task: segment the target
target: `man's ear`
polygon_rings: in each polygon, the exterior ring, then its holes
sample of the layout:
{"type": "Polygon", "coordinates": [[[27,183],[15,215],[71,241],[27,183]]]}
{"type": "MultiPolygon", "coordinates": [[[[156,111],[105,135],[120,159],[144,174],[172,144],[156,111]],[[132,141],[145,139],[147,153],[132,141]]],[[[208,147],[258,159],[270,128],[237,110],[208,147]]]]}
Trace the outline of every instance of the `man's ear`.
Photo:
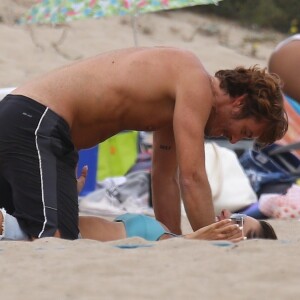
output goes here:
{"type": "Polygon", "coordinates": [[[246,95],[245,94],[240,96],[239,96],[234,99],[233,104],[234,108],[239,108],[243,106],[246,95]]]}

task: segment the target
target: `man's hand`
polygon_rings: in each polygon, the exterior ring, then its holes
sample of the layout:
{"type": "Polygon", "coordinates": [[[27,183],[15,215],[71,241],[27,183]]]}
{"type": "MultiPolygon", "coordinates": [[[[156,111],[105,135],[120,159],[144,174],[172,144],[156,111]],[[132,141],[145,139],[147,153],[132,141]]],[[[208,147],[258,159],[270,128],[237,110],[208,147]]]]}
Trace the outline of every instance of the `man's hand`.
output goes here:
{"type": "MultiPolygon", "coordinates": [[[[88,171],[88,166],[86,165],[82,168],[80,176],[77,179],[77,188],[78,194],[81,192],[84,186],[86,179],[88,171]]],[[[77,172],[76,173],[77,175],[77,172]]]]}

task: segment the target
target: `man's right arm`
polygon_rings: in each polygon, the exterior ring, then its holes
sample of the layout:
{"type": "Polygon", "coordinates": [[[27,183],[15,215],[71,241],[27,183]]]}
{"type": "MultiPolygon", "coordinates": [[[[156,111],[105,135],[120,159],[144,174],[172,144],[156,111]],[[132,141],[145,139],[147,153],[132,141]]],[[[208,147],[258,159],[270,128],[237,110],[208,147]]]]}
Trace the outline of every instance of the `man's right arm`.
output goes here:
{"type": "Polygon", "coordinates": [[[156,219],[165,225],[174,233],[181,234],[181,205],[180,192],[178,182],[178,171],[175,144],[172,125],[170,127],[154,132],[153,147],[152,179],[152,193],[154,210],[156,219]]]}

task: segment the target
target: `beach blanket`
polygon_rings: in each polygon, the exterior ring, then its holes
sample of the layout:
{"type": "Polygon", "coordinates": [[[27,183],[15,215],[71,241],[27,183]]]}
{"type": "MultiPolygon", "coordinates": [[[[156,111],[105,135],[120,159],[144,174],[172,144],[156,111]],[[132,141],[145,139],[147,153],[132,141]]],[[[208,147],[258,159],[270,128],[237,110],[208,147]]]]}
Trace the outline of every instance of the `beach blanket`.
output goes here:
{"type": "Polygon", "coordinates": [[[126,175],[127,176],[111,177],[105,179],[105,180],[98,182],[97,189],[79,200],[79,209],[81,213],[86,213],[100,215],[116,216],[127,212],[154,215],[153,209],[150,205],[150,173],[143,171],[137,171],[126,175]]]}

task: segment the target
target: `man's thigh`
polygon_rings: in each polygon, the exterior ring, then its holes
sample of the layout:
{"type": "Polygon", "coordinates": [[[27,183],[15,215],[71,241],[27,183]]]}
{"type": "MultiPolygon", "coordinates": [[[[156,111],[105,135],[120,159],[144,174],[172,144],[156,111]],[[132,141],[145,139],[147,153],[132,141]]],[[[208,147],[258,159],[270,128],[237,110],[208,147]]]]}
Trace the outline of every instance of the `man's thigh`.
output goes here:
{"type": "MultiPolygon", "coordinates": [[[[0,195],[0,204],[16,217],[21,227],[29,236],[38,237],[53,236],[59,230],[63,238],[74,239],[78,237],[78,201],[75,172],[75,168],[78,158],[77,152],[71,143],[69,133],[65,122],[51,110],[33,101],[23,101],[17,100],[12,110],[6,107],[6,114],[1,114],[2,102],[0,108],[0,117],[2,116],[0,123],[5,119],[6,129],[0,129],[0,187],[6,191],[4,198],[0,195]]],[[[12,105],[14,99],[10,99],[8,103],[12,105]]]]}

